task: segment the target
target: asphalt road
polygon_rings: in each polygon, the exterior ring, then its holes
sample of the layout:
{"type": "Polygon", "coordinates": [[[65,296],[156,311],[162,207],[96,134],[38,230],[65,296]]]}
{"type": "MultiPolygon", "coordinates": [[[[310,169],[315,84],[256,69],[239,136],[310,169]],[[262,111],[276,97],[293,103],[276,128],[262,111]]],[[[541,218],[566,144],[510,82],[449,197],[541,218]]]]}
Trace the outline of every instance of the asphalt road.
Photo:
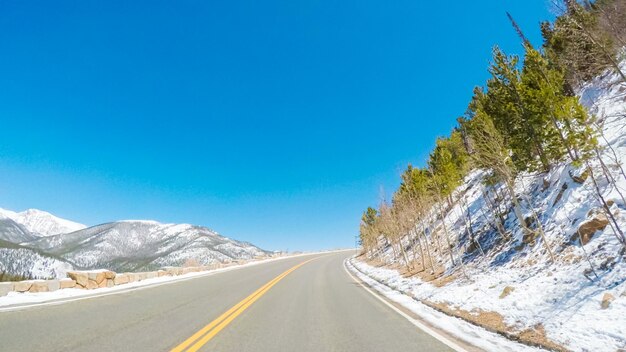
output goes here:
{"type": "MultiPolygon", "coordinates": [[[[0,351],[170,351],[186,341],[196,344],[199,339],[189,339],[209,323],[221,323],[210,339],[197,348],[201,351],[301,351],[451,351],[448,347],[419,329],[373,296],[352,279],[344,270],[343,260],[353,254],[348,252],[335,253],[285,259],[208,276],[145,289],[61,304],[0,313],[0,351]],[[312,258],[316,258],[295,269],[249,301],[250,295],[289,269],[312,258]],[[242,307],[227,321],[215,319],[236,307],[242,307]]],[[[206,331],[196,336],[208,336],[206,331]]]]}

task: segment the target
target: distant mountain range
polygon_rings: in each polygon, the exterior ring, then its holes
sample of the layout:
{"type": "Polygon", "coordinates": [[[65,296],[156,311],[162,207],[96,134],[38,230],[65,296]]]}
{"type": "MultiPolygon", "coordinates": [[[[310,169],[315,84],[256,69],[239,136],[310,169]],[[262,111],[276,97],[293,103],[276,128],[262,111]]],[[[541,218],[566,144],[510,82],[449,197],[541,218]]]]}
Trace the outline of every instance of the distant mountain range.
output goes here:
{"type": "Polygon", "coordinates": [[[243,259],[249,259],[272,254],[249,243],[237,241],[223,236],[205,227],[183,224],[162,224],[155,221],[129,220],[107,223],[90,227],[58,217],[46,212],[34,209],[18,212],[0,209],[0,272],[39,278],[63,277],[68,270],[77,269],[93,269],[104,268],[120,272],[153,270],[166,266],[181,266],[187,263],[196,263],[200,265],[243,259]]]}

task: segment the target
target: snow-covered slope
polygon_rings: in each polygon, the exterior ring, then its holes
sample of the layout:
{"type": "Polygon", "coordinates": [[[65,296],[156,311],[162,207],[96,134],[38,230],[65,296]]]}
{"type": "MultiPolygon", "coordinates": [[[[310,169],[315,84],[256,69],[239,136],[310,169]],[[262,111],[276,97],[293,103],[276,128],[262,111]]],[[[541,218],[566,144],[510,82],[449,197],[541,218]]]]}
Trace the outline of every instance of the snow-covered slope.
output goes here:
{"type": "Polygon", "coordinates": [[[81,224],[57,217],[47,212],[35,209],[29,209],[20,213],[2,209],[0,209],[0,218],[8,218],[21,225],[27,230],[33,234],[39,236],[48,236],[72,232],[83,229],[87,226],[81,224]]]}
{"type": "Polygon", "coordinates": [[[120,221],[96,226],[66,234],[44,237],[29,243],[29,246],[64,259],[81,269],[106,268],[116,271],[137,271],[158,268],[165,266],[180,266],[189,260],[201,265],[240,259],[249,259],[259,256],[263,256],[269,253],[248,243],[236,241],[222,236],[207,228],[185,224],[163,224],[152,221],[120,221]]]}
{"type": "Polygon", "coordinates": [[[26,278],[44,279],[65,277],[66,271],[73,269],[70,264],[60,259],[47,255],[36,250],[5,242],[0,241],[0,273],[7,273],[13,275],[19,275],[26,278]]]}
{"type": "MultiPolygon", "coordinates": [[[[589,241],[582,245],[577,230],[597,214],[602,214],[602,205],[590,176],[585,180],[575,177],[584,174],[585,168],[563,163],[546,174],[523,174],[516,182],[516,192],[523,201],[525,217],[531,218],[533,208],[545,231],[547,245],[540,237],[527,239],[512,212],[509,199],[499,197],[494,201],[503,208],[508,237],[504,238],[496,231],[485,194],[494,194],[494,186],[486,186],[484,180],[485,173],[477,170],[470,174],[454,194],[456,201],[446,214],[445,221],[451,240],[457,244],[454,254],[461,257],[465,266],[451,265],[446,248],[441,250],[434,238],[446,236],[440,220],[429,231],[428,240],[443,275],[438,279],[428,275],[405,277],[396,269],[402,266],[402,259],[395,257],[392,248],[386,246],[380,259],[387,264],[385,268],[376,262],[353,261],[357,267],[368,274],[421,300],[488,324],[501,318],[507,332],[530,336],[531,342],[544,338],[565,350],[582,351],[623,351],[626,346],[626,248],[618,239],[620,235],[612,221],[591,234],[589,241]],[[553,262],[547,250],[548,246],[554,254],[553,262]]],[[[599,126],[603,133],[598,139],[603,148],[601,157],[616,185],[603,174],[599,160],[594,158],[591,164],[596,175],[600,192],[610,205],[609,210],[623,232],[626,228],[626,176],[623,170],[626,166],[626,84],[617,82],[615,75],[607,75],[591,83],[579,92],[582,101],[599,119],[599,126]]],[[[405,238],[409,259],[411,255],[410,238],[405,238]]]]}
{"type": "Polygon", "coordinates": [[[4,217],[0,217],[0,240],[7,241],[13,243],[20,243],[24,242],[33,241],[39,237],[31,233],[23,226],[13,220],[9,218],[4,217]]]}

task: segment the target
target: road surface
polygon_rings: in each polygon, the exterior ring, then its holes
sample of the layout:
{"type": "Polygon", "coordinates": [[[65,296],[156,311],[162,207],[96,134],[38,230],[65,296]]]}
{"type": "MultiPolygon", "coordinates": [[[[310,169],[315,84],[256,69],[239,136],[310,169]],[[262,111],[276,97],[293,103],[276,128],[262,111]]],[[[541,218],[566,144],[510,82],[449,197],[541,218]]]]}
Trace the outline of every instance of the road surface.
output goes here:
{"type": "Polygon", "coordinates": [[[222,352],[277,351],[319,352],[324,351],[451,351],[449,347],[419,329],[368,292],[346,273],[342,262],[353,252],[338,252],[284,259],[212,275],[150,288],[66,303],[0,313],[0,351],[218,351],[222,352]]]}

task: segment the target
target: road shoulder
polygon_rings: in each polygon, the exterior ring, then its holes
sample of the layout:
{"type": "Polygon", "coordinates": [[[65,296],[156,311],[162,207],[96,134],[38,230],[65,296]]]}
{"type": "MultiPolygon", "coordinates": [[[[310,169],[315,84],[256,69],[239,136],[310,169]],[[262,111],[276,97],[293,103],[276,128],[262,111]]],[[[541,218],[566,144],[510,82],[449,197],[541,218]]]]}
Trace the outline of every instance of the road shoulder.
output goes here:
{"type": "Polygon", "coordinates": [[[467,352],[496,350],[503,351],[546,351],[540,348],[524,345],[508,339],[502,336],[465,321],[437,311],[419,302],[411,297],[368,276],[352,265],[350,261],[353,258],[349,258],[344,261],[344,268],[349,275],[366,290],[383,302],[414,325],[457,351],[469,351],[467,352]]]}

